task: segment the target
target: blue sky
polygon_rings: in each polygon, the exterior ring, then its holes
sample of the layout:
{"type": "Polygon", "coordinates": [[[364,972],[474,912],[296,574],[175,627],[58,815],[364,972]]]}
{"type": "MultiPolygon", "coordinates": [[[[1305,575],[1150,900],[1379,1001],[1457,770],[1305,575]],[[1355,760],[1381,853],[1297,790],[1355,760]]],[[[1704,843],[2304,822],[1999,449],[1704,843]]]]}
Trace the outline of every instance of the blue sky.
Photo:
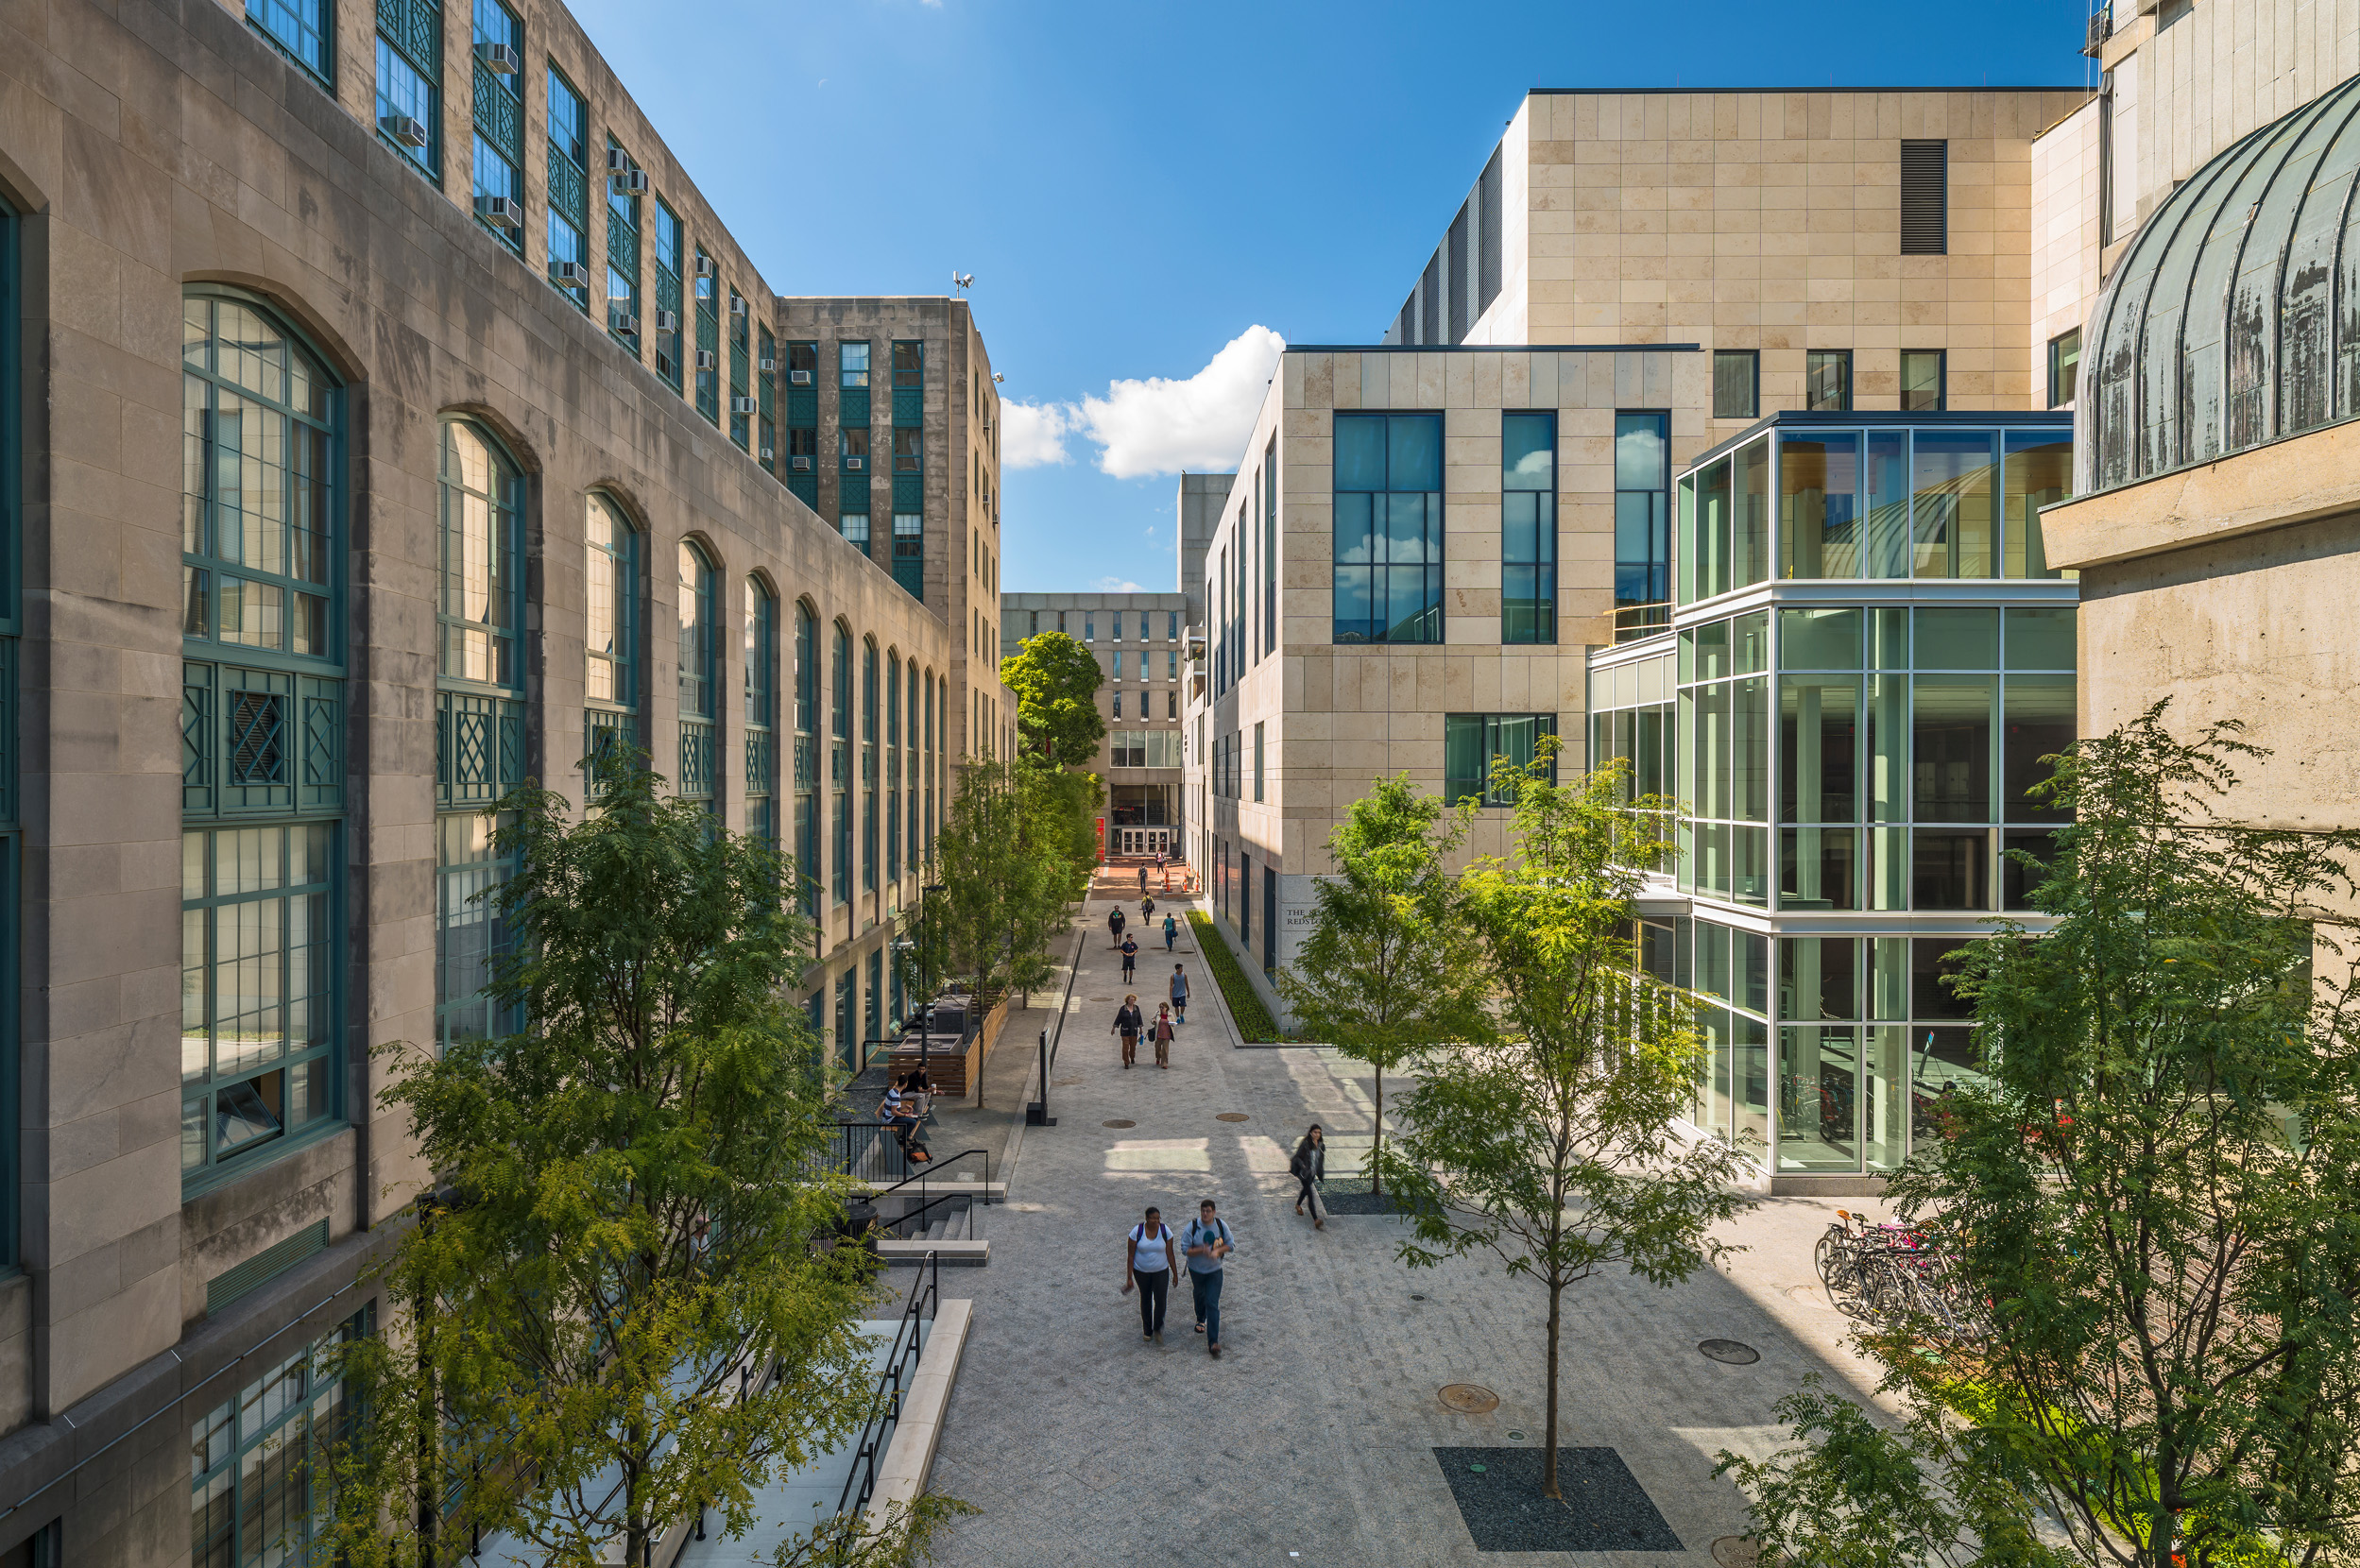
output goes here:
{"type": "MultiPolygon", "coordinates": [[[[1849,3],[1613,5],[1487,0],[1479,5],[1118,0],[572,0],[576,15],[776,288],[790,293],[947,293],[952,269],[974,274],[974,311],[1010,401],[1101,416],[1058,440],[1067,460],[1011,469],[1003,480],[1003,588],[1013,591],[1174,584],[1171,466],[1257,393],[1275,342],[1371,342],[1379,336],[1528,87],[2065,84],[2090,79],[2078,47],[2088,0],[1990,0],[1951,9],[1849,3]]],[[[1036,456],[1059,419],[1012,421],[1008,456],[1022,427],[1036,456]]]]}

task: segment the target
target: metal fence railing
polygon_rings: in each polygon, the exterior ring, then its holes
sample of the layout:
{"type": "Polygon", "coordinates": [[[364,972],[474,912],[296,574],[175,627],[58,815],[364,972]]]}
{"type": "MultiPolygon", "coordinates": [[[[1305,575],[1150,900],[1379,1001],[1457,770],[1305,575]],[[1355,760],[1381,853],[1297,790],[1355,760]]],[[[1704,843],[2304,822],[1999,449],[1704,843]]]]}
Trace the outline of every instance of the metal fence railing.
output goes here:
{"type": "Polygon", "coordinates": [[[881,1369],[867,1419],[860,1432],[851,1469],[839,1498],[838,1515],[865,1508],[875,1491],[878,1470],[922,1357],[923,1325],[934,1319],[939,1302],[939,1256],[930,1252],[910,1287],[910,1296],[881,1369]]]}

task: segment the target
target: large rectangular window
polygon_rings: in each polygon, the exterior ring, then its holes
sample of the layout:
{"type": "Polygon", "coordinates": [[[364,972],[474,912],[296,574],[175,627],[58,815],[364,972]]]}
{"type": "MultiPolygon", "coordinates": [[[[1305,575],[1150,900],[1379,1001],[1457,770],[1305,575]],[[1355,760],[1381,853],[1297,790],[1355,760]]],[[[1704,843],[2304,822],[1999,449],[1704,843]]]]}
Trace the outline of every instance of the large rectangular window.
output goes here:
{"type": "Polygon", "coordinates": [[[1445,727],[1445,800],[1453,804],[1471,796],[1486,807],[1511,805],[1513,798],[1498,789],[1493,768],[1502,760],[1521,769],[1533,761],[1541,737],[1556,735],[1556,719],[1554,714],[1446,714],[1445,727]]]}
{"type": "Polygon", "coordinates": [[[182,1174],[192,1180],[222,1164],[323,1126],[333,1116],[334,827],[319,824],[182,833],[182,1174]]]}
{"type": "Polygon", "coordinates": [[[1849,411],[1852,407],[1852,354],[1850,350],[1810,350],[1806,352],[1804,407],[1810,411],[1834,412],[1849,411]]]}
{"type": "Polygon", "coordinates": [[[1866,576],[1861,552],[1860,469],[1860,434],[1848,432],[1834,435],[1788,434],[1781,439],[1779,505],[1781,521],[1779,575],[1782,579],[1866,576]]]}
{"type": "Polygon", "coordinates": [[[641,341],[640,245],[640,197],[634,187],[642,184],[638,169],[622,147],[610,138],[607,145],[607,322],[610,334],[637,358],[641,341]]]}
{"type": "Polygon", "coordinates": [[[657,372],[676,392],[683,388],[682,269],[685,239],[681,218],[659,198],[655,203],[654,284],[656,315],[651,325],[657,372]]]}
{"type": "Polygon", "coordinates": [[[694,344],[693,351],[695,403],[700,414],[718,428],[720,422],[719,314],[719,281],[717,264],[701,246],[695,248],[693,261],[694,344]]]}
{"type": "Polygon", "coordinates": [[[1713,357],[1713,418],[1751,419],[1759,417],[1759,353],[1754,350],[1716,350],[1713,357]]]}
{"type": "Polygon", "coordinates": [[[333,81],[332,43],[333,33],[332,0],[251,0],[246,9],[247,21],[312,76],[326,85],[333,81]]]}
{"type": "Polygon", "coordinates": [[[1615,430],[1615,598],[1618,638],[1669,623],[1662,611],[1650,613],[1641,607],[1666,605],[1670,597],[1671,544],[1668,526],[1668,414],[1661,412],[1617,412],[1615,430]]]}
{"type": "Polygon", "coordinates": [[[415,166],[438,179],[441,168],[442,18],[436,0],[382,0],[377,12],[375,111],[380,140],[415,166]]]}
{"type": "Polygon", "coordinates": [[[1943,350],[1902,350],[1900,357],[1900,401],[1902,410],[1907,412],[1941,412],[1946,407],[1946,356],[1943,350]]]}
{"type": "Polygon", "coordinates": [[[733,285],[728,290],[729,321],[728,330],[731,372],[730,439],[743,451],[751,451],[751,418],[752,415],[750,311],[747,301],[733,285]]]}
{"type": "Polygon", "coordinates": [[[1556,416],[1552,413],[1506,413],[1501,418],[1501,640],[1513,644],[1553,643],[1556,639],[1556,416]]]}
{"type": "Polygon", "coordinates": [[[1441,642],[1443,634],[1443,420],[1439,415],[1338,414],[1334,418],[1334,469],[1333,638],[1337,643],[1441,642]]]}
{"type": "Polygon", "coordinates": [[[515,14],[500,0],[472,0],[472,25],[474,59],[472,106],[474,139],[473,175],[476,216],[506,246],[521,254],[523,247],[522,135],[524,113],[519,72],[522,57],[522,26],[515,14]]]}
{"type": "Polygon", "coordinates": [[[2063,406],[2075,400],[2081,347],[2081,331],[2078,326],[2049,341],[2047,348],[2047,407],[2054,408],[2063,406]]]}
{"type": "Polygon", "coordinates": [[[583,99],[552,65],[547,74],[548,207],[547,217],[548,264],[551,281],[581,310],[588,310],[587,190],[587,120],[583,99]]]}
{"type": "Polygon", "coordinates": [[[331,1515],[329,1457],[347,1437],[351,1410],[346,1399],[338,1355],[343,1347],[370,1334],[370,1313],[356,1313],[324,1336],[269,1365],[191,1425],[192,1568],[260,1568],[312,1561],[315,1550],[323,1550],[331,1515]]]}

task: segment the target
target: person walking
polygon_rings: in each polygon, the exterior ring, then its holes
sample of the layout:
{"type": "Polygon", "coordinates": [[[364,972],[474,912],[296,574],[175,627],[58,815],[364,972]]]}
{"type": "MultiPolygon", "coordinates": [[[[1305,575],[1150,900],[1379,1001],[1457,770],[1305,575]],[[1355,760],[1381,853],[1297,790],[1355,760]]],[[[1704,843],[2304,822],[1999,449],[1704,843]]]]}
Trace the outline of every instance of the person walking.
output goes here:
{"type": "Polygon", "coordinates": [[[1120,1292],[1127,1295],[1136,1287],[1139,1290],[1143,1340],[1160,1345],[1170,1287],[1177,1263],[1173,1233],[1162,1223],[1158,1207],[1147,1207],[1141,1223],[1126,1233],[1124,1251],[1124,1277],[1120,1292]]]}
{"type": "Polygon", "coordinates": [[[1170,982],[1169,994],[1177,1024],[1185,1025],[1185,1014],[1189,989],[1183,964],[1176,963],[1170,982]]]}
{"type": "Polygon", "coordinates": [[[1316,1229],[1324,1230],[1326,1212],[1317,1185],[1324,1180],[1324,1132],[1319,1124],[1313,1123],[1297,1145],[1290,1164],[1290,1171],[1297,1177],[1300,1185],[1294,1212],[1299,1216],[1303,1214],[1306,1201],[1309,1202],[1316,1229]]]}
{"type": "Polygon", "coordinates": [[[1126,936],[1120,946],[1122,961],[1122,980],[1127,985],[1134,983],[1136,963],[1138,947],[1136,939],[1126,936]]]}
{"type": "Polygon", "coordinates": [[[1152,921],[1154,911],[1154,899],[1152,894],[1142,898],[1142,909],[1141,915],[1142,923],[1152,921]]]}
{"type": "Polygon", "coordinates": [[[1137,880],[1138,890],[1143,897],[1148,892],[1148,869],[1143,862],[1137,869],[1137,880]]]}
{"type": "Polygon", "coordinates": [[[1155,1050],[1156,1064],[1159,1068],[1169,1068],[1169,1049],[1173,1037],[1173,1027],[1169,1003],[1159,1005],[1159,1014],[1153,1027],[1153,1035],[1155,1050]]]}
{"type": "Polygon", "coordinates": [[[1188,1256],[1197,1333],[1207,1335],[1208,1353],[1215,1358],[1221,1358],[1221,1304],[1224,1259],[1234,1252],[1234,1237],[1225,1222],[1219,1218],[1213,1199],[1202,1200],[1198,1219],[1191,1221],[1183,1242],[1184,1254],[1188,1256]]]}
{"type": "Polygon", "coordinates": [[[1120,947],[1126,920],[1122,908],[1119,903],[1110,912],[1108,918],[1108,925],[1110,932],[1110,946],[1120,947]]]}
{"type": "Polygon", "coordinates": [[[1121,1064],[1126,1068],[1133,1066],[1138,1037],[1143,1028],[1143,1015],[1135,994],[1128,994],[1116,1016],[1110,1032],[1119,1032],[1121,1043],[1121,1064]]]}
{"type": "Polygon", "coordinates": [[[1168,912],[1163,921],[1162,929],[1168,953],[1174,951],[1178,928],[1175,915],[1168,912]]]}

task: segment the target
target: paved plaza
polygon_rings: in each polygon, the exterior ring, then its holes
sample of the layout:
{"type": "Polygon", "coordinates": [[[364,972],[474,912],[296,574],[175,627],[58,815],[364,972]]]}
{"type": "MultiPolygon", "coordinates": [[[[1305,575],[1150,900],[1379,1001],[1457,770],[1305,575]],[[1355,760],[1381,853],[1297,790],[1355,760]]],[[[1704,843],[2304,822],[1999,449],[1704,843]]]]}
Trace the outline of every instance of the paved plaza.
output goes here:
{"type": "MultiPolygon", "coordinates": [[[[1024,1133],[1006,1204],[976,1215],[993,1248],[989,1267],[945,1280],[945,1293],[973,1296],[976,1316],[932,1485],[981,1509],[949,1529],[937,1559],[950,1568],[1079,1563],[1403,1565],[1499,1560],[1474,1548],[1434,1450],[1538,1442],[1543,1414],[1545,1298],[1535,1287],[1472,1261],[1412,1272],[1394,1254],[1401,1228],[1386,1217],[1332,1217],[1324,1234],[1293,1216],[1288,1153],[1312,1119],[1331,1130],[1330,1177],[1356,1167],[1371,1129],[1370,1075],[1322,1048],[1240,1048],[1200,955],[1184,952],[1196,997],[1169,1070],[1121,1067],[1109,1027],[1122,992],[1097,898],[1083,916],[1082,959],[1052,1077],[1052,1127],[1024,1133]],[[1224,1359],[1207,1357],[1181,1289],[1161,1349],[1142,1344],[1136,1297],[1120,1295],[1123,1233],[1152,1202],[1178,1224],[1212,1195],[1238,1236],[1224,1297],[1224,1359]],[[1500,1399],[1490,1414],[1456,1414],[1436,1392],[1460,1382],[1481,1385],[1500,1399]]],[[[1617,1452],[1685,1551],[1513,1554],[1516,1562],[1707,1562],[1716,1539],[1744,1533],[1746,1516],[1733,1487],[1711,1476],[1716,1451],[1771,1441],[1772,1405],[1811,1370],[1865,1390],[1869,1372],[1842,1348],[1843,1318],[1824,1304],[1811,1271],[1810,1244],[1836,1202],[1769,1200],[1730,1233],[1751,1250],[1730,1269],[1665,1291],[1621,1277],[1597,1277],[1566,1294],[1561,1442],[1617,1452]],[[1726,1366],[1699,1354],[1705,1338],[1738,1339],[1761,1352],[1754,1365],[1726,1366]]],[[[1171,966],[1158,937],[1141,960],[1139,991],[1151,1015],[1171,966]]]]}

